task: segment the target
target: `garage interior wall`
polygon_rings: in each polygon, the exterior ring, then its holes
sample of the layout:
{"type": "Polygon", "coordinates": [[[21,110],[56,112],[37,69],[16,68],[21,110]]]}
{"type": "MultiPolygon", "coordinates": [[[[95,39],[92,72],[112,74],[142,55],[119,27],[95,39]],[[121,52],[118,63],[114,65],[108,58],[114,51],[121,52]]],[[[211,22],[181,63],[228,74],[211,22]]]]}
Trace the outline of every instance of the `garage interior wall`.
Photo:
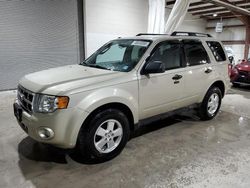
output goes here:
{"type": "Polygon", "coordinates": [[[8,0],[0,2],[0,68],[0,90],[3,90],[16,88],[18,80],[25,74],[53,67],[70,64],[74,64],[79,62],[79,36],[77,15],[77,0],[25,0],[8,0]]]}
{"type": "Polygon", "coordinates": [[[108,41],[119,37],[134,36],[139,33],[147,32],[148,16],[148,0],[94,0],[85,0],[85,8],[86,12],[85,17],[85,21],[86,29],[85,27],[86,35],[86,52],[87,56],[91,55],[93,52],[108,41]]]}
{"type": "MultiPolygon", "coordinates": [[[[226,28],[224,27],[222,33],[217,33],[216,34],[215,29],[210,29],[206,30],[206,32],[219,39],[223,41],[231,41],[235,40],[240,41],[244,41],[245,39],[245,34],[246,30],[245,27],[240,27],[226,28]]],[[[244,58],[244,51],[245,45],[243,44],[236,44],[232,45],[224,45],[231,48],[232,48],[233,51],[235,56],[234,58],[236,62],[244,58]]],[[[243,23],[238,19],[228,19],[226,20],[222,20],[223,26],[236,25],[242,25],[243,23]]],[[[217,22],[220,22],[220,20],[214,20],[216,21],[211,21],[207,23],[207,27],[215,27],[217,22]]],[[[250,54],[249,52],[249,56],[250,58],[250,54]]]]}
{"type": "MultiPolygon", "coordinates": [[[[189,13],[187,13],[183,22],[179,28],[176,30],[180,31],[195,32],[199,32],[203,33],[205,32],[206,22],[205,20],[200,18],[196,16],[194,16],[189,13]]],[[[172,9],[170,8],[166,8],[165,11],[165,20],[167,20],[170,14],[172,9]]]]}
{"type": "MultiPolygon", "coordinates": [[[[244,41],[245,39],[245,27],[242,27],[224,28],[222,33],[217,33],[215,32],[215,28],[213,29],[206,29],[206,27],[215,27],[217,22],[221,22],[218,20],[214,21],[210,21],[208,22],[203,19],[199,18],[199,16],[194,16],[188,13],[187,13],[183,23],[177,30],[180,31],[186,31],[195,32],[208,33],[212,35],[214,37],[222,41],[233,41],[235,40],[240,41],[244,41]]],[[[234,54],[234,58],[236,62],[242,60],[244,57],[244,49],[245,45],[243,44],[234,44],[232,45],[225,45],[223,46],[229,47],[233,50],[234,54]]],[[[226,20],[222,20],[224,26],[233,25],[242,25],[243,23],[238,19],[228,19],[226,20]]],[[[166,11],[166,15],[165,19],[167,20],[172,9],[170,8],[166,8],[165,13],[166,11]]],[[[249,58],[250,56],[250,50],[249,52],[249,58]]]]}

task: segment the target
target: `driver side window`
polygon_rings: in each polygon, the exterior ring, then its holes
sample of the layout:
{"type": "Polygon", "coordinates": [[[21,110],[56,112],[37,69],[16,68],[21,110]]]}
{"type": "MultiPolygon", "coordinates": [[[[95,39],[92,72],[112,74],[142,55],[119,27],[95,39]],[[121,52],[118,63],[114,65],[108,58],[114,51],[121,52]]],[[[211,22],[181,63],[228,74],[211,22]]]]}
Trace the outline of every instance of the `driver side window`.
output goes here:
{"type": "Polygon", "coordinates": [[[161,61],[164,65],[165,63],[165,70],[168,70],[177,68],[181,67],[181,53],[182,55],[181,45],[179,41],[167,41],[159,44],[155,47],[154,52],[150,59],[150,61],[161,61]]]}

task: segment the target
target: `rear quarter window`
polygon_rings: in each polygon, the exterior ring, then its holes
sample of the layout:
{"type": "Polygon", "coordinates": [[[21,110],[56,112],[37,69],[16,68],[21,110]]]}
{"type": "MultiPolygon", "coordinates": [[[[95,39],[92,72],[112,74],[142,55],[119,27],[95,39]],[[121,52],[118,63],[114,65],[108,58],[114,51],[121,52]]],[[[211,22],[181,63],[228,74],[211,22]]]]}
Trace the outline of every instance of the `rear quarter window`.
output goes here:
{"type": "Polygon", "coordinates": [[[220,43],[215,41],[207,41],[207,44],[212,52],[212,53],[214,56],[217,62],[225,61],[226,60],[226,56],[224,51],[220,43]]]}

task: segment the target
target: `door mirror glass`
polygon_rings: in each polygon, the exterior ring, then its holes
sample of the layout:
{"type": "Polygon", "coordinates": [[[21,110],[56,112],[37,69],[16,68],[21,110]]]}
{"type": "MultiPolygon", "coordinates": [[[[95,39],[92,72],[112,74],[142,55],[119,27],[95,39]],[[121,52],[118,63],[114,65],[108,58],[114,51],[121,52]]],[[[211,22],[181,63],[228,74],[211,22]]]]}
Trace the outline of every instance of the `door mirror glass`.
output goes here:
{"type": "Polygon", "coordinates": [[[229,58],[230,63],[233,64],[234,58],[235,57],[231,56],[229,58]]]}
{"type": "Polygon", "coordinates": [[[149,74],[160,73],[164,73],[165,71],[165,65],[160,61],[149,61],[145,67],[142,73],[144,75],[149,74]]]}

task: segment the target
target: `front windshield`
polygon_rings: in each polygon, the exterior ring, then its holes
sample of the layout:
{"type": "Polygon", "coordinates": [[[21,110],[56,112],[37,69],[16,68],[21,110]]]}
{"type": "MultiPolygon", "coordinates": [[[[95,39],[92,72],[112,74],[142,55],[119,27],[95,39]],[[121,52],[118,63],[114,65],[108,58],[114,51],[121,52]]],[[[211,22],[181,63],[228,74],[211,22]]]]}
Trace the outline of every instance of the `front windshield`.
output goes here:
{"type": "Polygon", "coordinates": [[[115,40],[108,43],[95,52],[95,53],[82,63],[81,64],[81,65],[104,69],[115,71],[127,72],[133,69],[137,64],[149,46],[151,42],[152,41],[146,40],[136,40],[126,39],[122,39],[120,40],[115,40]]]}

